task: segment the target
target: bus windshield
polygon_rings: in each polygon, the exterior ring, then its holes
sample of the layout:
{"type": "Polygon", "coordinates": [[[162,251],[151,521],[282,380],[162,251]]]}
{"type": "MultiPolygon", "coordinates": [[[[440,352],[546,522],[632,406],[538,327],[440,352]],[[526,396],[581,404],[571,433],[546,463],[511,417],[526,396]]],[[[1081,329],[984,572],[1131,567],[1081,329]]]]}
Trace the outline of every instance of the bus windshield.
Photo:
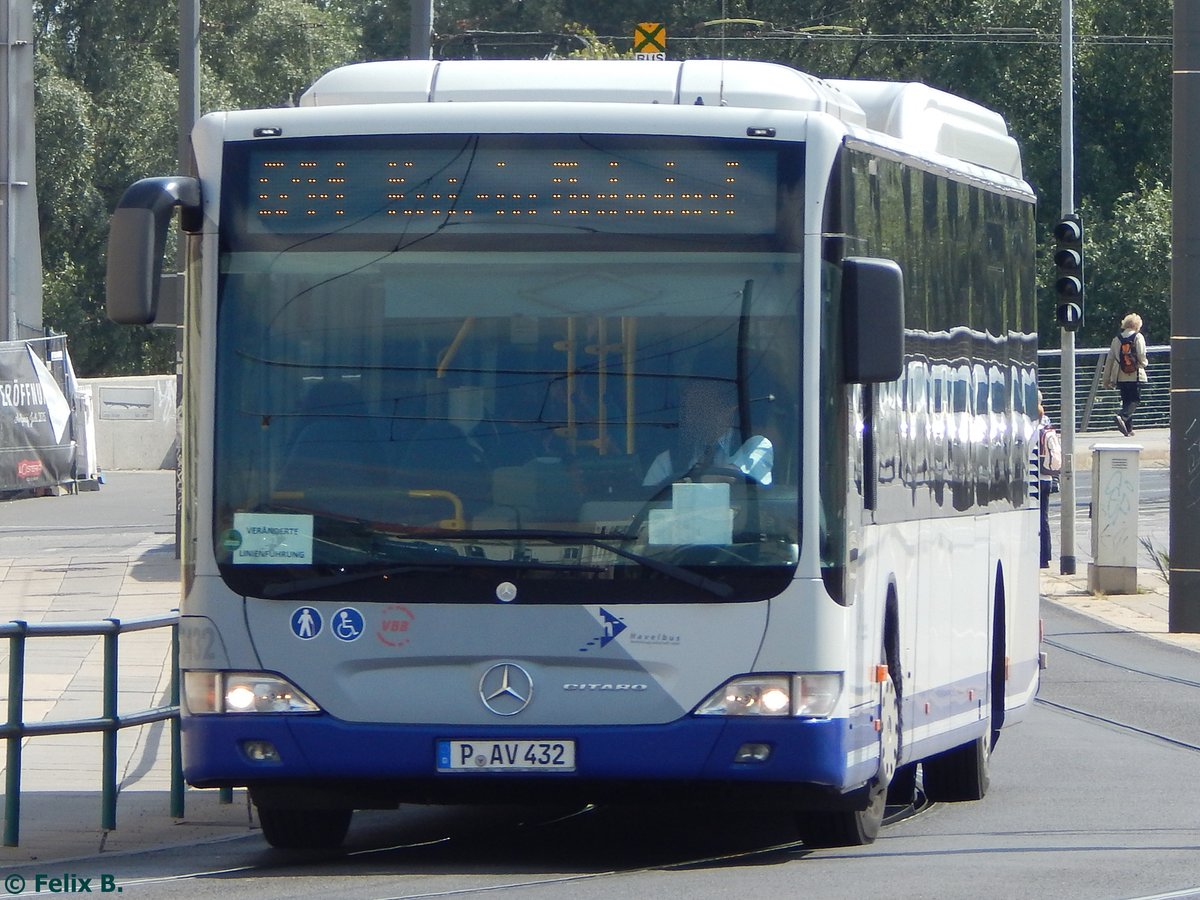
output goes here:
{"type": "MultiPolygon", "coordinates": [[[[662,233],[644,228],[654,209],[631,206],[630,224],[532,226],[497,215],[496,193],[515,194],[545,217],[572,200],[539,196],[540,179],[564,158],[585,178],[598,161],[554,147],[524,154],[505,145],[504,190],[473,185],[471,172],[496,170],[485,141],[467,165],[458,142],[446,142],[442,158],[425,146],[412,167],[456,179],[456,193],[477,198],[457,210],[475,213],[459,230],[403,214],[388,222],[388,207],[345,189],[346,222],[324,205],[302,220],[290,196],[269,210],[255,194],[268,161],[304,161],[322,172],[357,171],[355,146],[346,140],[289,155],[228,152],[219,281],[214,546],[224,578],[239,593],[263,597],[458,602],[535,602],[756,600],[777,592],[799,559],[798,438],[801,257],[782,233],[777,207],[797,201],[795,161],[757,161],[758,177],[692,225],[682,222],[680,199],[661,200],[662,233]]],[[[609,158],[690,159],[695,169],[734,158],[722,141],[690,142],[688,158],[658,139],[653,155],[643,146],[609,158]]],[[[363,152],[366,166],[387,174],[387,159],[374,138],[363,152]]],[[[589,189],[575,212],[609,210],[589,189]]],[[[639,173],[639,190],[671,167],[639,173]]]]}

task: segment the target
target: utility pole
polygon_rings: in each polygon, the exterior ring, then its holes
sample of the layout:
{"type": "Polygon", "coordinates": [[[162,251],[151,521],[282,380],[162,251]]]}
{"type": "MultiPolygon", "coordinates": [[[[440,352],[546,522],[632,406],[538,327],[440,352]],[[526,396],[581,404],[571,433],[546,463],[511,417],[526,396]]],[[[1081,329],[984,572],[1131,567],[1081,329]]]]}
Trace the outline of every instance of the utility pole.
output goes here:
{"type": "MultiPolygon", "coordinates": [[[[177,172],[189,175],[192,171],[192,131],[199,116],[199,54],[200,0],[178,0],[179,47],[178,162],[177,172]]],[[[179,302],[177,309],[178,321],[175,327],[176,367],[176,488],[175,543],[176,558],[180,558],[182,551],[183,475],[182,471],[183,451],[182,442],[185,398],[183,380],[185,330],[183,325],[186,293],[186,238],[180,233],[176,249],[176,283],[179,302]]]]}
{"type": "Polygon", "coordinates": [[[410,0],[410,59],[431,59],[431,43],[433,12],[433,0],[410,0]]]}
{"type": "Polygon", "coordinates": [[[0,9],[0,255],[0,340],[12,341],[42,336],[42,272],[36,196],[32,19],[32,0],[0,0],[4,5],[0,9]]]}
{"type": "MultiPolygon", "coordinates": [[[[1063,463],[1060,479],[1060,574],[1071,575],[1076,574],[1075,537],[1076,486],[1074,477],[1075,415],[1075,331],[1064,327],[1061,332],[1061,436],[1063,463]]],[[[1073,0],[1062,0],[1061,55],[1061,210],[1063,217],[1075,213],[1073,131],[1073,0]]]]}
{"type": "Polygon", "coordinates": [[[200,0],[180,0],[178,9],[180,34],[179,61],[179,128],[178,151],[180,172],[185,175],[191,159],[191,132],[199,115],[199,54],[200,0]]]}
{"type": "Polygon", "coordinates": [[[1169,591],[1168,622],[1170,632],[1200,632],[1200,464],[1200,248],[1196,247],[1200,237],[1200,176],[1192,156],[1200,142],[1200,0],[1174,0],[1172,191],[1173,227],[1172,237],[1170,502],[1169,591]]]}

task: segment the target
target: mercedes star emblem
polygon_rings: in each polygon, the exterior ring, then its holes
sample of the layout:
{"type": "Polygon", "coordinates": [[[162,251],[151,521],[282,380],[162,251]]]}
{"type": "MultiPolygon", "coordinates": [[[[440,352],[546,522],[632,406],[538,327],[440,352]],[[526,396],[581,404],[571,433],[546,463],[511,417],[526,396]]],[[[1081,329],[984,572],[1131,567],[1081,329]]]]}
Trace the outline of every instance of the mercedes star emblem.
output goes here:
{"type": "Polygon", "coordinates": [[[511,663],[501,663],[493,666],[486,671],[480,680],[479,691],[482,702],[493,713],[503,716],[515,715],[525,709],[532,697],[532,679],[528,672],[519,665],[511,663]]]}

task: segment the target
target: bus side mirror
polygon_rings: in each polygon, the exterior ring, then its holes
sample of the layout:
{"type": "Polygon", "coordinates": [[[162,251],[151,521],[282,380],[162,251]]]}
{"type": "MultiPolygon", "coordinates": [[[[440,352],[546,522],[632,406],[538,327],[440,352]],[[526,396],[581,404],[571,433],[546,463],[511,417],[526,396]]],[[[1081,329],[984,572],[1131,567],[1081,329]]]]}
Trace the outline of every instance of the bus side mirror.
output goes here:
{"type": "Polygon", "coordinates": [[[199,182],[194,178],[178,176],[141,179],[125,191],[110,221],[106,277],[106,309],[109,319],[122,324],[150,324],[157,316],[159,283],[161,278],[167,230],[174,208],[181,206],[181,227],[188,232],[198,232],[203,222],[199,182]]]}
{"type": "Polygon", "coordinates": [[[841,286],[843,330],[844,378],[849,383],[869,384],[897,380],[903,372],[904,328],[903,277],[899,264],[889,259],[848,257],[843,260],[841,286]]]}

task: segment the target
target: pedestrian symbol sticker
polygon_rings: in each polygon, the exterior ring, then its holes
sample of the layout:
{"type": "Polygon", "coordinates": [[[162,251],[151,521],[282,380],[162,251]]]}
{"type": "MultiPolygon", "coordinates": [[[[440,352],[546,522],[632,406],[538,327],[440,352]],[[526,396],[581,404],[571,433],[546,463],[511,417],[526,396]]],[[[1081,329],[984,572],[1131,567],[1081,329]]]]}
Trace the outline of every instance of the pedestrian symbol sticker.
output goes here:
{"type": "Polygon", "coordinates": [[[314,608],[306,606],[298,608],[291,616],[291,628],[295,636],[303,640],[310,640],[314,638],[320,633],[322,626],[322,620],[318,611],[314,608]]]}
{"type": "Polygon", "coordinates": [[[331,629],[337,638],[344,642],[351,642],[358,639],[363,633],[364,622],[362,614],[355,608],[346,607],[338,610],[334,615],[331,625],[331,629]]]}

